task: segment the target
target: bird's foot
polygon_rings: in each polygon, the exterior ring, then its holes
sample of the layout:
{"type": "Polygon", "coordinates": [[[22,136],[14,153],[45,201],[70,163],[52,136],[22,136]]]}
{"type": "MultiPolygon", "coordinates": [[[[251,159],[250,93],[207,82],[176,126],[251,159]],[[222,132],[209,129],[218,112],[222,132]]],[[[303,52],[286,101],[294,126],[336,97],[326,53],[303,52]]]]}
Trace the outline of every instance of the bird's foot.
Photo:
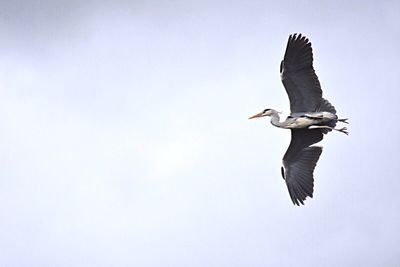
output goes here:
{"type": "Polygon", "coordinates": [[[345,127],[338,129],[333,129],[343,133],[347,135],[349,135],[349,134],[346,127],[345,127]]]}
{"type": "Polygon", "coordinates": [[[337,119],[337,121],[342,122],[348,124],[349,124],[348,119],[349,118],[344,118],[346,119],[337,119]]]}

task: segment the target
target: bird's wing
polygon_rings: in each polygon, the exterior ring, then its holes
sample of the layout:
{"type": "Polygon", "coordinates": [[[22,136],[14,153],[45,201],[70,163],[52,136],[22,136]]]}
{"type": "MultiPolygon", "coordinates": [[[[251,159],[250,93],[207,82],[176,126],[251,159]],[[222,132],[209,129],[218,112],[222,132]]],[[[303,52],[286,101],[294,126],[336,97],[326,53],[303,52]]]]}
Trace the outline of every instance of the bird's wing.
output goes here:
{"type": "Polygon", "coordinates": [[[305,36],[295,34],[289,36],[285,54],[280,66],[281,79],[289,97],[291,113],[306,112],[316,111],[322,99],[322,92],[320,83],[313,67],[313,54],[311,44],[305,36]]]}
{"type": "Polygon", "coordinates": [[[315,129],[311,130],[307,129],[291,129],[292,137],[291,142],[283,158],[282,175],[286,182],[290,196],[294,204],[299,205],[299,203],[303,204],[307,196],[312,198],[313,194],[313,172],[317,162],[322,152],[322,147],[310,145],[317,143],[323,139],[323,135],[321,129],[315,129]]]}

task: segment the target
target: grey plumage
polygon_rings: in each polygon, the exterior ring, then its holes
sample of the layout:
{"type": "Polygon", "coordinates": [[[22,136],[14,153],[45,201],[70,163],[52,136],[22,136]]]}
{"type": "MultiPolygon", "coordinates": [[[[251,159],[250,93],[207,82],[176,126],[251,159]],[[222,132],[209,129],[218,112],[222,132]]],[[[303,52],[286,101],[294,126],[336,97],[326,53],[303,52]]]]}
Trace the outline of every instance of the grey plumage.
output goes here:
{"type": "Polygon", "coordinates": [[[286,183],[292,202],[297,205],[303,204],[307,197],[313,197],[314,187],[314,177],[313,173],[322,151],[322,147],[313,145],[319,142],[323,139],[323,135],[333,130],[339,131],[348,134],[346,127],[335,129],[337,122],[342,122],[347,123],[347,119],[338,119],[335,107],[322,97],[322,91],[320,83],[313,67],[313,55],[311,44],[308,39],[300,34],[294,34],[289,36],[285,54],[280,66],[281,79],[289,98],[291,114],[285,121],[280,122],[279,113],[272,109],[266,109],[262,112],[255,115],[249,118],[254,118],[266,116],[271,116],[271,123],[279,128],[291,129],[291,142],[283,158],[283,166],[281,169],[281,173],[286,183]]]}
{"type": "Polygon", "coordinates": [[[321,130],[317,129],[312,130],[304,129],[292,129],[291,132],[292,135],[291,142],[283,158],[283,164],[284,176],[289,192],[291,198],[294,204],[299,205],[299,203],[304,204],[303,202],[307,196],[312,198],[313,196],[314,181],[313,174],[316,164],[322,152],[322,147],[318,146],[310,146],[322,140],[323,136],[321,130]]]}

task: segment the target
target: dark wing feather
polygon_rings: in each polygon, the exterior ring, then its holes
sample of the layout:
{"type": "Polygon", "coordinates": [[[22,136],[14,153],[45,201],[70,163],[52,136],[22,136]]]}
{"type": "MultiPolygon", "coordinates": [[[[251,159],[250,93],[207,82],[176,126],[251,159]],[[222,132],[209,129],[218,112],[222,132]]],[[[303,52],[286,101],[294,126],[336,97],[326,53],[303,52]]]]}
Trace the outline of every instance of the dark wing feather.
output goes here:
{"type": "Polygon", "coordinates": [[[313,194],[313,172],[317,162],[322,152],[322,147],[310,145],[317,143],[323,139],[323,132],[319,129],[310,130],[306,129],[291,129],[292,137],[291,142],[283,158],[283,162],[282,175],[286,182],[290,196],[294,204],[299,205],[299,203],[303,204],[307,196],[312,198],[313,194]]]}
{"type": "Polygon", "coordinates": [[[308,39],[300,34],[295,34],[289,36],[285,54],[282,62],[280,68],[282,82],[288,94],[290,102],[290,108],[292,113],[305,112],[313,112],[318,108],[322,99],[322,92],[320,83],[313,67],[313,54],[311,44],[308,39]]]}

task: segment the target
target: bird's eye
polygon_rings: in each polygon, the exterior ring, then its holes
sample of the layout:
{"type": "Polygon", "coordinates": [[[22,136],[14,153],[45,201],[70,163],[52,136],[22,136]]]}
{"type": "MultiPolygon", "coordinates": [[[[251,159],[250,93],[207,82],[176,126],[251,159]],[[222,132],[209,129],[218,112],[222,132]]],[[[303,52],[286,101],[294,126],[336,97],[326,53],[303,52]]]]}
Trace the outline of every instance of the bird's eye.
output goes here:
{"type": "Polygon", "coordinates": [[[271,109],[266,109],[262,112],[265,113],[271,109]]]}

